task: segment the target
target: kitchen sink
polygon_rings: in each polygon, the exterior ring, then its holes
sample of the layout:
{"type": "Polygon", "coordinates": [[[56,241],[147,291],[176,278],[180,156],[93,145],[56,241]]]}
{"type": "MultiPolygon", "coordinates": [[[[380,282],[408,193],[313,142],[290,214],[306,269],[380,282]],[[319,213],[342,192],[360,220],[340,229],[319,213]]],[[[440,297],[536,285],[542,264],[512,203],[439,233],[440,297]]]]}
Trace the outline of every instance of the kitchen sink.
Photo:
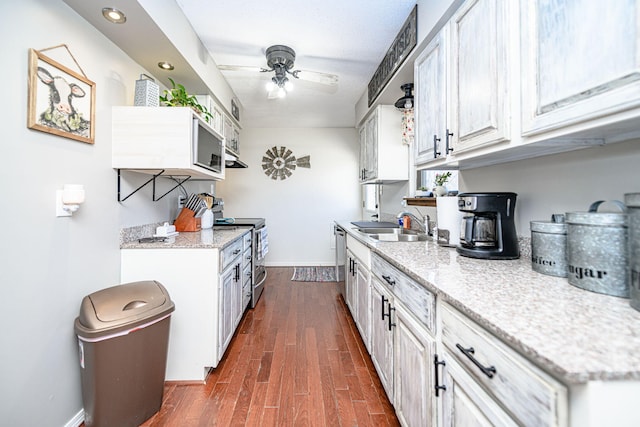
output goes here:
{"type": "Polygon", "coordinates": [[[397,227],[395,228],[357,228],[358,231],[365,234],[398,234],[404,232],[409,232],[413,230],[405,230],[397,227]]]}
{"type": "Polygon", "coordinates": [[[404,242],[425,241],[429,238],[427,234],[418,232],[414,230],[409,230],[401,228],[358,228],[357,231],[370,238],[378,241],[393,242],[404,242]]]}
{"type": "Polygon", "coordinates": [[[383,241],[394,242],[396,241],[403,242],[426,241],[429,235],[422,233],[402,233],[398,234],[384,233],[382,234],[369,234],[368,237],[379,241],[383,241]]]}

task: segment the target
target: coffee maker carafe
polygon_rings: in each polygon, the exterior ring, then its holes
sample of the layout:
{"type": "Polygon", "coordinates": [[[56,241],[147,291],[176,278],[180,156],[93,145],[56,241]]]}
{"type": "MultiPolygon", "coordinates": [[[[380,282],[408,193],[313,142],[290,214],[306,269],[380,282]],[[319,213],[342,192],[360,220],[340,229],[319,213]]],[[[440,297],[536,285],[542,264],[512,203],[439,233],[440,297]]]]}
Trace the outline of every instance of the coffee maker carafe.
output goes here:
{"type": "Polygon", "coordinates": [[[460,243],[456,249],[458,253],[467,257],[486,259],[519,259],[519,250],[514,219],[514,214],[517,194],[505,192],[496,192],[494,193],[462,193],[458,195],[458,209],[466,214],[461,221],[460,232],[460,243]]]}

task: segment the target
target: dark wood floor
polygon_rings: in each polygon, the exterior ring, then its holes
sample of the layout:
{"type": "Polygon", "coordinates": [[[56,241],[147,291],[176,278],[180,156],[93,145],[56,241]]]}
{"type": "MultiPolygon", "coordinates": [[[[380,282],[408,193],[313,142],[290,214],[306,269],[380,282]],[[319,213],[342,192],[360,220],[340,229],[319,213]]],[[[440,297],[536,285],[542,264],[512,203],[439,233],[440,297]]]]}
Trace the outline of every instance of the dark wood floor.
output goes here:
{"type": "Polygon", "coordinates": [[[220,365],[209,375],[206,385],[166,384],[162,409],[142,426],[229,426],[398,426],[393,408],[387,398],[346,306],[338,293],[335,282],[291,282],[293,268],[269,268],[265,290],[256,308],[247,311],[220,365]]]}

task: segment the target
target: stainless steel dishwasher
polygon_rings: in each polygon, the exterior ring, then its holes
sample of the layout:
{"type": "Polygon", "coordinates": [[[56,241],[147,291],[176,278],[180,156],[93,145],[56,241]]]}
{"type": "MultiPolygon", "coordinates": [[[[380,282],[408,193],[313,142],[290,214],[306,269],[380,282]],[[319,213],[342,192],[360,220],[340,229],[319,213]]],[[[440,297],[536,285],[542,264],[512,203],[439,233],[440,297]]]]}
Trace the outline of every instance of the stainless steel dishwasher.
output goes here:
{"type": "Polygon", "coordinates": [[[346,247],[346,234],[345,230],[337,225],[334,225],[335,247],[336,254],[335,261],[335,266],[336,280],[338,284],[338,289],[344,298],[346,298],[345,291],[345,269],[346,247]]]}

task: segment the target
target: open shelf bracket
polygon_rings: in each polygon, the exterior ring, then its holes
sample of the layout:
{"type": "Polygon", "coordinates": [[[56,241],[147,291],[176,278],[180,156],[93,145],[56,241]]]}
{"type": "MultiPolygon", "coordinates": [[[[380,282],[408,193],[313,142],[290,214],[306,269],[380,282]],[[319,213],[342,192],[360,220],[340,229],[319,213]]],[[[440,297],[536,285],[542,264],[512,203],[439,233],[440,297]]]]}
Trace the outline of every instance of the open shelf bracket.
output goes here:
{"type": "Polygon", "coordinates": [[[152,194],[152,198],[153,202],[161,200],[165,196],[187,181],[192,177],[188,175],[164,175],[168,178],[172,178],[178,182],[175,186],[162,195],[156,198],[156,178],[162,175],[165,171],[164,169],[157,173],[158,174],[153,174],[151,178],[134,190],[128,195],[125,197],[121,197],[121,169],[117,169],[117,198],[118,202],[123,202],[148,184],[152,182],[152,187],[153,189],[152,194]]]}

